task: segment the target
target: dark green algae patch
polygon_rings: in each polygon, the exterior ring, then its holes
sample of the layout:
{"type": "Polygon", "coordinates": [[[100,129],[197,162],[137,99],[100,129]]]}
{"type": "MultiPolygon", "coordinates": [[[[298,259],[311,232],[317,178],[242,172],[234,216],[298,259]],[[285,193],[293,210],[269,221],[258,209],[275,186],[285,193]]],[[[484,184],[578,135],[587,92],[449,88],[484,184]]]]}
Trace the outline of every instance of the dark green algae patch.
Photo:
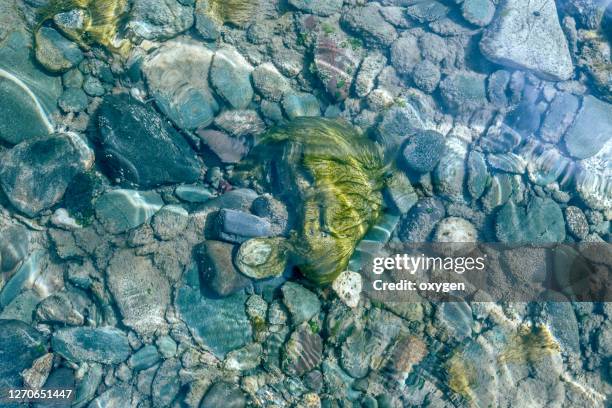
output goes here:
{"type": "MultiPolygon", "coordinates": [[[[235,182],[248,182],[271,192],[290,208],[295,209],[294,229],[288,239],[274,245],[284,245],[289,259],[289,264],[298,268],[302,274],[315,283],[322,285],[331,283],[347,266],[357,244],[377,221],[383,209],[382,191],[387,170],[380,147],[366,136],[359,133],[349,125],[331,119],[303,117],[272,129],[262,137],[246,159],[236,168],[235,182]]],[[[271,265],[262,264],[260,268],[267,268],[271,265]]]]}

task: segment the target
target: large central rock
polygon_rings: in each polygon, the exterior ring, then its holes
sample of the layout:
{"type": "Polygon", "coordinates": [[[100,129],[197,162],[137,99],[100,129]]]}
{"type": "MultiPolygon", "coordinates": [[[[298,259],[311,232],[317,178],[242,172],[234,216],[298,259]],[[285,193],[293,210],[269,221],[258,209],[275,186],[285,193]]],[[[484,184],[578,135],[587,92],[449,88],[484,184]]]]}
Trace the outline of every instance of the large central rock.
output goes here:
{"type": "Polygon", "coordinates": [[[106,173],[115,182],[147,188],[167,184],[197,181],[201,174],[202,166],[195,152],[181,135],[158,115],[153,108],[138,101],[125,94],[108,97],[101,106],[98,115],[98,131],[95,136],[98,149],[98,158],[104,162],[106,173]]]}
{"type": "Polygon", "coordinates": [[[492,61],[508,67],[530,70],[542,78],[552,80],[569,80],[573,74],[573,66],[567,42],[559,23],[556,6],[554,0],[505,0],[499,7],[494,21],[485,32],[480,43],[481,50],[486,57],[492,61]]]}

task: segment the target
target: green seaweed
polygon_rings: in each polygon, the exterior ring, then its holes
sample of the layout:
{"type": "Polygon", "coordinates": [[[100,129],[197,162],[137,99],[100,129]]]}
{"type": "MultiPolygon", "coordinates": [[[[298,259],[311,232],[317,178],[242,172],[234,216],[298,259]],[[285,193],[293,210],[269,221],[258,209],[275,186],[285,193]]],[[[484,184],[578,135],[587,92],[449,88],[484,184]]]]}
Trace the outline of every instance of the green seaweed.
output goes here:
{"type": "Polygon", "coordinates": [[[249,22],[254,16],[256,9],[259,4],[258,0],[208,0],[207,14],[220,23],[223,24],[229,23],[238,26],[242,26],[249,22]]]}
{"type": "Polygon", "coordinates": [[[384,185],[386,169],[380,147],[348,125],[335,120],[309,117],[296,119],[265,134],[244,162],[237,167],[235,174],[237,180],[252,180],[276,195],[297,213],[296,226],[288,240],[290,263],[298,268],[310,280],[320,285],[331,283],[346,267],[356,245],[377,220],[382,210],[383,203],[381,191],[384,185]]]}
{"type": "Polygon", "coordinates": [[[94,44],[99,44],[114,52],[125,56],[131,45],[127,40],[118,41],[117,36],[127,17],[128,5],[128,0],[52,0],[48,5],[41,9],[38,15],[38,29],[47,21],[52,19],[57,14],[74,10],[82,10],[85,15],[83,28],[61,31],[85,49],[94,44]]]}

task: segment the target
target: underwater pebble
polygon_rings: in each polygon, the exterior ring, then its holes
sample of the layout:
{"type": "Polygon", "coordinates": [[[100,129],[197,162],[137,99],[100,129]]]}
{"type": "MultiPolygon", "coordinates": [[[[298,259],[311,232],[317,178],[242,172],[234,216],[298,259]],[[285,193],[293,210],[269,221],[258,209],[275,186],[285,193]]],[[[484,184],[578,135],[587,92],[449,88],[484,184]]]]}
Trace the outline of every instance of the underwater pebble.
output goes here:
{"type": "Polygon", "coordinates": [[[283,301],[290,313],[294,324],[297,325],[314,317],[321,311],[321,303],[317,296],[312,292],[305,288],[301,285],[293,282],[286,282],[281,288],[283,296],[283,301]]]}
{"type": "Polygon", "coordinates": [[[195,251],[204,285],[218,296],[226,296],[241,290],[249,285],[249,280],[238,271],[232,262],[235,246],[231,244],[223,242],[209,240],[196,247],[195,251]]]}
{"type": "Polygon", "coordinates": [[[219,50],[215,53],[210,72],[210,81],[217,93],[231,105],[234,109],[243,109],[247,108],[253,97],[254,92],[251,83],[251,73],[254,69],[241,54],[235,48],[227,47],[219,50]]]}
{"type": "Polygon", "coordinates": [[[333,289],[341,300],[349,307],[354,308],[358,306],[362,289],[362,279],[359,273],[348,271],[344,271],[336,278],[332,284],[333,289]]]}
{"type": "Polygon", "coordinates": [[[282,102],[282,106],[285,112],[290,119],[294,119],[298,117],[313,117],[321,115],[321,108],[318,100],[314,95],[306,93],[291,93],[284,96],[282,102]]]}
{"type": "Polygon", "coordinates": [[[118,189],[109,191],[97,199],[94,205],[97,218],[104,226],[109,233],[114,234],[122,233],[139,226],[148,220],[158,211],[162,208],[163,202],[160,196],[154,192],[142,192],[134,190],[118,189]]]}
{"type": "Polygon", "coordinates": [[[223,406],[229,408],[244,408],[246,405],[246,397],[239,387],[227,382],[215,382],[206,393],[200,404],[200,408],[215,408],[223,406]]]}
{"type": "Polygon", "coordinates": [[[579,208],[575,206],[568,206],[565,210],[565,218],[567,227],[569,232],[577,238],[582,239],[586,238],[589,232],[589,227],[587,219],[583,211],[579,208]]]}
{"type": "Polygon", "coordinates": [[[53,351],[61,355],[70,361],[78,363],[81,362],[99,362],[105,364],[116,364],[125,361],[130,354],[131,350],[126,335],[121,331],[113,327],[101,327],[97,328],[87,327],[77,327],[73,328],[63,328],[56,331],[53,335],[51,342],[53,351]]]}
{"type": "Polygon", "coordinates": [[[20,375],[23,370],[30,369],[35,360],[45,355],[47,346],[46,341],[42,334],[30,326],[23,322],[15,320],[0,320],[0,348],[3,352],[0,355],[0,386],[4,388],[16,388],[22,386],[22,379],[20,375]]]}
{"type": "Polygon", "coordinates": [[[421,131],[408,138],[402,150],[402,158],[405,163],[410,169],[420,173],[424,173],[432,171],[438,163],[445,150],[445,141],[443,136],[437,132],[433,131],[421,131]]]}
{"type": "Polygon", "coordinates": [[[282,361],[282,367],[283,371],[290,375],[296,376],[300,376],[318,366],[322,359],[323,344],[321,337],[317,334],[312,332],[311,327],[304,323],[293,332],[285,345],[282,361]]]}
{"type": "Polygon", "coordinates": [[[258,66],[252,71],[252,77],[255,88],[260,94],[271,101],[280,102],[285,94],[292,90],[288,81],[278,70],[272,63],[265,63],[258,66]]]}
{"type": "Polygon", "coordinates": [[[53,73],[62,73],[67,71],[80,63],[84,59],[84,55],[76,44],[62,36],[61,34],[52,28],[43,26],[36,32],[36,44],[35,53],[37,61],[41,63],[46,69],[53,73]]]}

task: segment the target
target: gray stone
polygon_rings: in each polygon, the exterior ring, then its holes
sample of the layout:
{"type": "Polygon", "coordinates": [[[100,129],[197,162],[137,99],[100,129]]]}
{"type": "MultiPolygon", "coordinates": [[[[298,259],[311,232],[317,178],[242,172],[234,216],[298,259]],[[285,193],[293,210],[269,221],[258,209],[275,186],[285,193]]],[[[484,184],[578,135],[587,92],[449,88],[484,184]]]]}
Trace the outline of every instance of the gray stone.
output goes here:
{"type": "Polygon", "coordinates": [[[125,383],[121,383],[113,386],[107,389],[96,397],[88,406],[88,408],[98,408],[103,407],[108,408],[112,408],[125,406],[126,401],[132,401],[132,397],[134,391],[133,387],[125,383]]]}
{"type": "Polygon", "coordinates": [[[462,13],[464,18],[471,23],[478,26],[487,26],[492,20],[496,11],[495,4],[490,0],[464,0],[462,7],[462,13]]]}
{"type": "Polygon", "coordinates": [[[348,9],[341,19],[341,23],[353,31],[364,36],[367,41],[377,44],[388,46],[398,37],[394,27],[385,20],[380,12],[381,6],[377,3],[368,3],[367,5],[354,7],[348,9]]]}
{"type": "Polygon", "coordinates": [[[48,297],[39,303],[36,312],[36,317],[38,321],[45,323],[51,323],[78,326],[83,325],[84,321],[84,317],[75,307],[71,301],[69,294],[66,292],[59,292],[48,297]]]}
{"type": "Polygon", "coordinates": [[[407,15],[413,19],[421,23],[426,23],[433,22],[442,18],[445,17],[449,10],[447,6],[435,0],[430,0],[426,1],[422,1],[412,2],[406,9],[407,15]]]}
{"type": "Polygon", "coordinates": [[[445,212],[444,206],[441,201],[435,198],[424,198],[417,203],[406,215],[402,217],[399,227],[398,235],[402,242],[417,242],[415,243],[427,242],[437,222],[444,218],[445,212]]]}
{"type": "Polygon", "coordinates": [[[147,57],[143,65],[143,70],[149,90],[161,111],[173,121],[179,128],[190,130],[210,125],[219,110],[219,105],[207,83],[214,52],[193,41],[183,40],[175,40],[164,43],[164,45],[147,57]]]}
{"type": "Polygon", "coordinates": [[[220,114],[215,120],[215,125],[219,128],[227,132],[234,137],[256,136],[262,133],[265,129],[265,125],[256,111],[252,110],[227,110],[220,114]]]}
{"type": "Polygon", "coordinates": [[[253,97],[254,92],[251,83],[251,73],[254,69],[241,54],[235,49],[231,47],[227,47],[221,49],[216,52],[213,60],[210,75],[210,80],[217,93],[235,109],[244,109],[248,107],[253,97]]]}
{"type": "Polygon", "coordinates": [[[484,155],[480,152],[476,151],[472,151],[469,155],[467,163],[467,189],[471,196],[474,200],[478,199],[484,193],[489,177],[484,155]]]}
{"type": "Polygon", "coordinates": [[[387,182],[385,190],[383,192],[384,196],[391,208],[391,210],[399,214],[404,214],[408,212],[418,200],[418,197],[407,176],[402,172],[396,171],[387,182]]]}
{"type": "Polygon", "coordinates": [[[402,159],[409,169],[421,173],[426,173],[433,170],[440,160],[445,150],[445,141],[444,136],[435,131],[421,131],[408,138],[408,139],[402,150],[402,159]]]}
{"type": "Polygon", "coordinates": [[[0,167],[0,185],[10,201],[18,210],[31,217],[59,202],[62,198],[69,184],[78,173],[86,171],[93,165],[93,153],[83,140],[79,136],[72,134],[60,134],[47,137],[23,142],[3,154],[0,167]]]}
{"type": "Polygon", "coordinates": [[[283,98],[282,105],[285,112],[290,119],[294,119],[298,117],[314,117],[322,115],[319,101],[314,95],[307,93],[292,93],[287,95],[283,98]]]}
{"type": "Polygon", "coordinates": [[[100,80],[92,75],[87,75],[84,81],[83,89],[87,95],[94,97],[98,97],[103,96],[106,92],[104,86],[100,80]]]}
{"type": "Polygon", "coordinates": [[[494,21],[486,30],[480,43],[480,48],[485,57],[496,63],[513,68],[530,70],[545,79],[563,81],[571,78],[574,70],[566,39],[559,23],[557,9],[554,1],[544,0],[518,0],[510,1],[506,0],[501,3],[494,21]]]}
{"type": "Polygon", "coordinates": [[[289,4],[290,4],[298,9],[303,11],[309,13],[322,16],[328,16],[339,12],[343,4],[343,0],[289,0],[289,4]]]}
{"type": "Polygon", "coordinates": [[[202,400],[199,408],[215,408],[223,406],[229,408],[242,408],[246,407],[246,398],[244,394],[237,385],[226,382],[216,382],[209,389],[202,400]]]}
{"type": "Polygon", "coordinates": [[[446,77],[440,84],[440,89],[442,97],[446,106],[453,110],[460,111],[472,110],[483,106],[487,104],[487,99],[485,82],[486,76],[467,71],[457,71],[446,77]]]}
{"type": "Polygon", "coordinates": [[[123,332],[113,327],[76,327],[74,328],[61,328],[54,332],[51,343],[53,351],[61,355],[68,360],[76,363],[87,362],[98,362],[104,364],[117,364],[126,360],[131,352],[127,337],[123,332]]]}
{"type": "Polygon", "coordinates": [[[33,62],[31,55],[32,51],[31,38],[19,29],[10,33],[4,42],[0,44],[0,97],[4,100],[10,100],[14,103],[0,105],[0,139],[12,144],[16,144],[33,137],[41,137],[53,132],[53,125],[49,118],[50,114],[57,112],[57,100],[62,92],[61,77],[47,75],[37,66],[33,62]]]}
{"type": "Polygon", "coordinates": [[[286,282],[281,288],[283,296],[283,301],[290,313],[294,324],[297,325],[309,320],[317,315],[321,309],[321,303],[316,295],[301,285],[293,282],[286,282]]]}
{"type": "Polygon", "coordinates": [[[407,33],[403,35],[393,43],[390,54],[391,58],[391,62],[393,66],[399,74],[411,74],[416,65],[421,61],[421,55],[417,37],[411,34],[407,33]]]}
{"type": "Polygon", "coordinates": [[[590,95],[585,97],[573,123],[564,138],[566,148],[573,157],[580,159],[588,158],[598,153],[602,148],[612,137],[612,105],[604,102],[590,95]]]}
{"type": "Polygon", "coordinates": [[[239,243],[245,242],[247,239],[257,237],[266,237],[271,235],[271,225],[269,221],[263,218],[240,211],[229,209],[222,209],[217,213],[215,230],[219,238],[230,242],[239,243]]]}
{"type": "Polygon", "coordinates": [[[246,294],[240,293],[217,299],[205,298],[201,295],[200,288],[193,288],[186,285],[178,289],[175,301],[177,311],[181,319],[186,323],[194,337],[197,341],[213,351],[217,357],[222,358],[230,351],[244,346],[251,341],[252,333],[252,327],[249,319],[245,312],[246,294]]]}
{"type": "Polygon", "coordinates": [[[112,234],[117,234],[125,232],[141,225],[149,219],[163,206],[163,202],[160,196],[154,192],[142,192],[134,190],[117,189],[109,191],[97,199],[95,203],[96,218],[104,225],[105,229],[112,234]]]}
{"type": "Polygon", "coordinates": [[[62,73],[67,71],[80,63],[84,58],[84,56],[77,44],[76,44],[62,36],[61,34],[52,28],[43,26],[36,32],[36,44],[35,51],[36,59],[49,71],[55,73],[62,73]]]}
{"type": "Polygon", "coordinates": [[[556,203],[550,199],[545,199],[536,197],[532,197],[529,201],[526,206],[518,206],[511,201],[504,205],[497,214],[496,223],[496,235],[500,242],[507,243],[533,243],[537,244],[552,243],[557,243],[565,240],[565,224],[562,211],[556,203]]]}
{"type": "Polygon", "coordinates": [[[511,174],[497,173],[490,177],[490,182],[488,188],[482,198],[482,203],[484,208],[487,212],[491,211],[497,207],[506,203],[513,192],[513,184],[511,174]]]}
{"type": "Polygon", "coordinates": [[[4,273],[13,271],[18,266],[25,260],[30,251],[30,235],[27,229],[23,226],[19,224],[14,224],[0,230],[0,272],[4,273]]]}
{"type": "Polygon", "coordinates": [[[494,72],[489,76],[488,81],[488,95],[489,99],[493,105],[499,108],[503,108],[507,106],[509,102],[508,97],[506,93],[508,85],[510,82],[510,73],[505,70],[499,70],[494,72]]]}
{"type": "Polygon", "coordinates": [[[363,60],[362,62],[355,80],[355,91],[358,97],[365,97],[374,89],[376,79],[386,64],[386,57],[382,54],[378,52],[369,52],[363,60]]]}
{"type": "Polygon", "coordinates": [[[164,121],[153,108],[138,101],[125,94],[107,96],[98,111],[97,121],[98,131],[93,135],[98,145],[98,155],[106,173],[113,181],[148,188],[164,184],[197,181],[201,175],[203,168],[194,151],[189,145],[182,135],[164,121]]]}
{"type": "Polygon", "coordinates": [[[249,285],[250,280],[239,272],[234,265],[233,260],[235,249],[235,245],[218,241],[206,241],[195,248],[195,254],[204,285],[215,294],[219,296],[227,296],[237,292],[243,289],[249,285]]]}
{"type": "Polygon", "coordinates": [[[130,11],[130,20],[127,25],[127,29],[137,36],[149,40],[155,40],[157,41],[169,39],[190,28],[194,22],[193,6],[183,5],[176,0],[162,0],[153,2],[148,0],[135,0],[130,11]]]}
{"type": "Polygon", "coordinates": [[[131,368],[136,371],[140,371],[149,368],[153,366],[159,362],[161,358],[160,354],[155,346],[151,345],[146,345],[135,353],[129,358],[128,363],[131,368]]]}
{"type": "Polygon", "coordinates": [[[583,211],[579,208],[575,206],[568,206],[565,210],[565,218],[568,231],[574,236],[579,239],[585,239],[589,233],[589,226],[588,221],[583,211]]]}
{"type": "Polygon", "coordinates": [[[192,203],[201,203],[206,202],[213,198],[214,194],[207,188],[202,186],[194,185],[181,185],[176,188],[175,191],[176,196],[185,201],[192,203]]]}
{"type": "Polygon", "coordinates": [[[428,60],[423,60],[417,64],[414,68],[413,73],[413,80],[416,86],[420,89],[427,93],[431,93],[437,88],[441,78],[441,73],[437,65],[428,60]]]}
{"type": "Polygon", "coordinates": [[[406,107],[395,106],[386,111],[378,128],[378,140],[386,147],[390,150],[394,150],[407,138],[414,135],[419,131],[424,128],[420,113],[409,103],[406,107]]]}
{"type": "Polygon", "coordinates": [[[169,336],[166,335],[159,337],[156,343],[159,351],[165,358],[170,358],[175,356],[177,352],[177,343],[169,336]]]}
{"type": "Polygon", "coordinates": [[[0,320],[0,364],[0,388],[5,389],[15,389],[24,386],[20,375],[22,371],[31,368],[34,361],[46,353],[46,342],[42,334],[22,321],[12,320],[0,320]]]}
{"type": "Polygon", "coordinates": [[[252,343],[240,349],[232,351],[227,355],[224,364],[225,369],[240,371],[246,371],[255,369],[261,363],[263,352],[262,346],[258,343],[252,343]]]}
{"type": "Polygon", "coordinates": [[[209,0],[197,0],[195,6],[195,28],[206,41],[213,41],[218,39],[220,35],[220,27],[217,21],[210,15],[209,8],[209,0]]]}
{"type": "Polygon", "coordinates": [[[181,385],[179,375],[179,371],[181,367],[180,361],[176,359],[168,359],[162,363],[156,374],[151,387],[152,392],[151,395],[154,408],[162,408],[170,406],[176,397],[179,391],[181,385]]]}
{"type": "Polygon", "coordinates": [[[189,214],[183,207],[176,205],[168,205],[163,207],[157,212],[153,218],[151,225],[157,237],[162,240],[170,240],[175,238],[186,229],[189,219],[189,214]]]}
{"type": "Polygon", "coordinates": [[[562,136],[573,122],[580,105],[580,100],[575,96],[569,93],[563,92],[559,92],[552,101],[540,129],[540,137],[545,141],[556,144],[560,142],[562,136]]]}
{"type": "Polygon", "coordinates": [[[78,88],[67,88],[64,92],[59,99],[58,102],[59,107],[66,113],[77,112],[82,112],[87,108],[89,101],[84,91],[78,88]]]}
{"type": "Polygon", "coordinates": [[[131,328],[143,337],[149,337],[166,327],[165,315],[170,299],[170,286],[167,280],[148,257],[135,256],[131,250],[122,250],[113,255],[106,270],[106,276],[109,289],[115,300],[121,315],[123,324],[131,328]]]}
{"type": "Polygon", "coordinates": [[[277,102],[281,101],[285,94],[292,90],[288,81],[277,69],[272,63],[265,63],[258,66],[253,70],[252,75],[253,83],[257,92],[269,100],[277,102]]]}

